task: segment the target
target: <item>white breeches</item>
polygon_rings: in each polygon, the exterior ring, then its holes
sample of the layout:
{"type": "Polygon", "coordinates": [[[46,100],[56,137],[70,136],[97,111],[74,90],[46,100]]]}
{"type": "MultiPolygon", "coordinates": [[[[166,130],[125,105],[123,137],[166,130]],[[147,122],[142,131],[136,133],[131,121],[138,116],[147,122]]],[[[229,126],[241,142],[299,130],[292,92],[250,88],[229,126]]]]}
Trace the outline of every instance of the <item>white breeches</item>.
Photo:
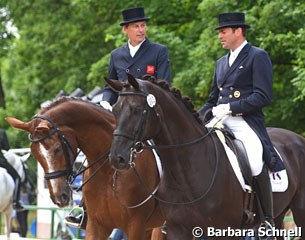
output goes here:
{"type": "Polygon", "coordinates": [[[252,129],[242,117],[237,117],[229,116],[223,120],[222,123],[226,125],[234,134],[237,139],[241,140],[246,150],[248,157],[252,173],[252,176],[256,176],[260,174],[262,170],[263,166],[263,149],[262,144],[260,140],[256,134],[252,129]]]}

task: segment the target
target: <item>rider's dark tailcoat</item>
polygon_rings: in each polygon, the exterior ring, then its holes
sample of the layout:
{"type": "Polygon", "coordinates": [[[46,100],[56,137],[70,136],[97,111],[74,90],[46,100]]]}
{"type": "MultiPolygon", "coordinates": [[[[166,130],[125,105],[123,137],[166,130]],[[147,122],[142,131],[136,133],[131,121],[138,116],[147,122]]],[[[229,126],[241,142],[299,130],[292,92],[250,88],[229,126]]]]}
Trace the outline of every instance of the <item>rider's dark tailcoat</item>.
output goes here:
{"type": "MultiPolygon", "coordinates": [[[[134,57],[131,57],[129,48],[128,43],[112,51],[110,55],[109,72],[108,78],[112,79],[123,80],[127,80],[127,72],[137,78],[148,74],[154,76],[158,79],[166,80],[171,84],[171,74],[169,57],[167,49],[164,45],[154,43],[146,39],[142,44],[139,49],[136,53],[134,57]]],[[[103,100],[108,101],[112,105],[116,102],[117,98],[117,93],[113,91],[107,86],[106,86],[103,92],[103,100]]]]}
{"type": "Polygon", "coordinates": [[[263,159],[272,171],[278,171],[284,169],[284,165],[274,149],[266,130],[265,119],[262,109],[271,102],[272,96],[272,64],[267,52],[248,43],[241,51],[231,67],[229,65],[229,54],[226,55],[217,60],[214,75],[212,90],[209,96],[208,102],[200,109],[200,112],[204,112],[218,104],[230,103],[231,110],[233,116],[242,116],[252,129],[256,132],[262,143],[264,150],[264,154],[263,159]]]}

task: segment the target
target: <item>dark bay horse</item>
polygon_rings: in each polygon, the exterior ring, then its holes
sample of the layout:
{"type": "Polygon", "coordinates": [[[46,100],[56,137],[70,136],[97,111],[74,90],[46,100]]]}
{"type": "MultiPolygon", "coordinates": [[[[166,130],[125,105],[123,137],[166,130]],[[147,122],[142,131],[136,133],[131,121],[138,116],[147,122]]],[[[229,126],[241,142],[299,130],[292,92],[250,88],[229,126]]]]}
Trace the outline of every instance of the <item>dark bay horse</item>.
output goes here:
{"type": "MultiPolygon", "coordinates": [[[[193,238],[192,230],[196,227],[201,227],[205,233],[212,227],[219,229],[233,229],[250,228],[256,225],[243,226],[243,207],[245,194],[233,171],[221,142],[213,131],[211,131],[200,124],[197,113],[194,109],[190,99],[182,96],[179,90],[174,88],[170,89],[166,83],[162,81],[149,82],[134,78],[130,75],[125,83],[109,79],[105,80],[113,89],[119,92],[119,98],[113,109],[117,122],[110,154],[111,163],[116,169],[125,170],[129,168],[138,152],[147,148],[157,148],[160,154],[164,172],[156,198],[159,199],[162,211],[167,222],[167,239],[176,240],[188,240],[193,238]],[[144,142],[148,139],[153,139],[156,146],[149,146],[144,142]]],[[[284,192],[274,192],[274,206],[276,227],[280,228],[282,224],[284,215],[289,207],[293,212],[295,221],[298,226],[302,228],[302,236],[305,234],[305,167],[305,139],[293,132],[282,129],[272,128],[268,130],[273,143],[280,153],[286,166],[289,180],[289,188],[284,192]]],[[[228,235],[218,239],[229,239],[228,235]]]]}
{"type": "Polygon", "coordinates": [[[6,119],[11,126],[29,132],[30,145],[32,154],[44,169],[52,201],[60,207],[67,206],[71,199],[71,190],[67,179],[72,175],[72,165],[76,159],[78,148],[85,154],[88,162],[88,168],[85,172],[84,182],[88,180],[87,184],[83,186],[83,196],[87,208],[88,220],[86,230],[86,239],[106,239],[114,228],[120,228],[128,235],[129,239],[150,239],[151,229],[162,225],[164,220],[157,202],[154,198],[148,198],[158,184],[160,179],[152,151],[144,151],[136,161],[136,166],[133,170],[126,172],[117,172],[109,165],[108,156],[112,140],[112,135],[115,125],[115,120],[112,113],[95,104],[79,99],[68,97],[62,97],[51,103],[49,107],[42,109],[29,123],[11,117],[6,119]],[[137,175],[141,176],[141,180],[137,175]]]}

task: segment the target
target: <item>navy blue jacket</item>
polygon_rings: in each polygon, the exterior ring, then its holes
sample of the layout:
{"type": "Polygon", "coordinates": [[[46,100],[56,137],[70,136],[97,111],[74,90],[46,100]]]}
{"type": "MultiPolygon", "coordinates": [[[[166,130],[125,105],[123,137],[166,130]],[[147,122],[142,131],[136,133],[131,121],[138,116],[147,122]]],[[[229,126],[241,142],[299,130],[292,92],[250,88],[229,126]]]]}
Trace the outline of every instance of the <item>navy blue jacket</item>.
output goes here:
{"type": "Polygon", "coordinates": [[[262,143],[264,151],[263,158],[270,170],[275,171],[284,170],[284,165],[274,149],[266,130],[265,119],[262,109],[271,102],[272,96],[272,75],[272,64],[267,52],[248,43],[241,51],[231,67],[229,67],[229,53],[218,60],[217,59],[214,75],[212,89],[207,102],[199,111],[203,112],[219,104],[230,103],[230,106],[233,116],[242,116],[252,129],[256,132],[262,143]]]}
{"type": "MultiPolygon", "coordinates": [[[[109,72],[108,76],[110,79],[125,80],[127,79],[127,72],[137,78],[148,74],[152,75],[159,79],[165,80],[171,83],[171,74],[169,57],[167,49],[164,45],[159,44],[150,42],[147,38],[142,44],[136,53],[134,57],[131,57],[129,49],[128,44],[120,47],[112,51],[110,55],[109,72]]],[[[103,100],[108,102],[112,105],[116,102],[117,98],[117,93],[115,92],[106,85],[103,92],[103,100]]]]}

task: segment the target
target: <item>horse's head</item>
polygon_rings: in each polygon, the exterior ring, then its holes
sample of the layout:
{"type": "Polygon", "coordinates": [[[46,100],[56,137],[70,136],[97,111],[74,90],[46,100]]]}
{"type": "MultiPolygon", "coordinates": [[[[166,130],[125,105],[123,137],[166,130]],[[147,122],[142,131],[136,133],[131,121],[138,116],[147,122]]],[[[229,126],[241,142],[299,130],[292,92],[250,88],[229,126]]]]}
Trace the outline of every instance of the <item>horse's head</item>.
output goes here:
{"type": "Polygon", "coordinates": [[[128,77],[128,82],[122,82],[115,80],[106,79],[106,81],[114,90],[119,92],[119,97],[117,103],[114,105],[113,112],[116,118],[117,123],[117,127],[114,132],[114,136],[110,156],[110,163],[117,169],[128,169],[132,163],[135,155],[143,149],[143,141],[154,138],[157,135],[161,128],[161,122],[160,115],[158,111],[157,100],[158,96],[154,96],[151,91],[154,87],[151,82],[138,79],[136,79],[130,75],[128,77]]]}
{"type": "Polygon", "coordinates": [[[32,154],[40,164],[44,170],[52,201],[56,204],[61,207],[67,206],[70,201],[72,193],[67,180],[72,172],[72,164],[76,157],[77,146],[76,141],[69,133],[68,129],[60,129],[47,113],[43,115],[36,115],[31,122],[24,122],[15,118],[10,117],[6,118],[7,122],[13,127],[19,129],[29,132],[29,139],[31,143],[31,152],[32,154]]]}

